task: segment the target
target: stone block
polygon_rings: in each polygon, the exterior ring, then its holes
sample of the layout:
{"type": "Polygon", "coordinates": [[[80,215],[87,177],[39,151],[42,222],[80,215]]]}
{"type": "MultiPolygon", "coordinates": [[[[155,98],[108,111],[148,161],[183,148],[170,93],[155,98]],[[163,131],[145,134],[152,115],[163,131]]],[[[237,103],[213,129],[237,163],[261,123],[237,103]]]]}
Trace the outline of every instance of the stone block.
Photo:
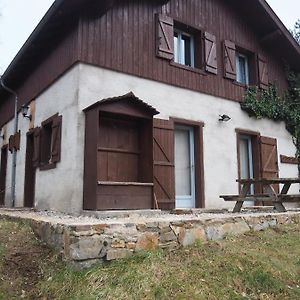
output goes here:
{"type": "Polygon", "coordinates": [[[206,242],[207,241],[206,234],[204,229],[200,227],[194,227],[196,228],[187,229],[181,228],[178,238],[180,244],[185,247],[188,246],[193,245],[198,241],[206,242]]]}
{"type": "Polygon", "coordinates": [[[170,241],[172,242],[161,243],[159,244],[159,248],[164,249],[172,250],[178,248],[180,246],[178,242],[176,241],[170,241]]]}
{"type": "Polygon", "coordinates": [[[111,249],[107,251],[106,260],[109,261],[113,260],[120,259],[128,257],[132,255],[132,251],[131,251],[128,249],[111,249]]]}
{"type": "Polygon", "coordinates": [[[113,248],[125,248],[125,241],[121,239],[117,238],[114,238],[112,241],[111,246],[113,248]]]}
{"type": "Polygon", "coordinates": [[[250,228],[255,231],[261,231],[266,229],[270,227],[274,227],[277,225],[277,221],[276,218],[264,217],[247,217],[246,220],[250,228]]]}
{"type": "Polygon", "coordinates": [[[92,225],[92,230],[93,230],[98,233],[103,233],[105,229],[107,226],[106,224],[95,224],[97,225],[92,225]]]}
{"type": "Polygon", "coordinates": [[[137,251],[146,250],[144,251],[154,250],[158,247],[158,243],[159,237],[158,233],[146,232],[142,234],[141,234],[138,239],[136,245],[136,249],[137,251]]]}
{"type": "Polygon", "coordinates": [[[250,231],[250,227],[248,225],[244,220],[241,220],[237,222],[233,222],[231,221],[223,224],[221,223],[215,223],[207,226],[206,231],[208,241],[209,240],[219,240],[223,239],[226,235],[238,235],[243,234],[249,231],[250,231]]]}
{"type": "Polygon", "coordinates": [[[74,260],[80,260],[95,259],[100,258],[106,255],[106,248],[103,241],[102,237],[98,235],[93,235],[95,236],[83,237],[79,238],[77,242],[75,243],[70,244],[69,249],[70,249],[69,254],[70,258],[74,260]]]}
{"type": "Polygon", "coordinates": [[[136,246],[136,243],[134,242],[129,242],[126,244],[126,248],[133,250],[135,250],[136,246]]]}
{"type": "Polygon", "coordinates": [[[104,229],[104,233],[107,235],[110,235],[111,237],[120,236],[135,236],[138,234],[137,227],[135,226],[129,226],[129,227],[122,224],[109,224],[111,225],[106,225],[108,226],[104,229]]]}
{"type": "Polygon", "coordinates": [[[160,236],[159,241],[160,239],[160,243],[163,243],[173,241],[177,241],[177,237],[173,231],[168,231],[170,232],[161,233],[160,236]]]}

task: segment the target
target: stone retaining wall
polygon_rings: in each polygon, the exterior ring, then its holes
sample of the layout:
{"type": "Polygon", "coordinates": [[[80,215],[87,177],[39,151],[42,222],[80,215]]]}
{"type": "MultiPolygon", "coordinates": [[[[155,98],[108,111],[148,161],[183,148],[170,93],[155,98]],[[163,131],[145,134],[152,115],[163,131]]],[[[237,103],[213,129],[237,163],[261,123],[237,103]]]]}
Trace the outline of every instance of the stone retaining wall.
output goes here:
{"type": "Polygon", "coordinates": [[[83,267],[89,266],[97,262],[105,260],[109,261],[127,257],[139,251],[151,251],[159,248],[166,249],[173,249],[192,245],[198,241],[205,243],[210,240],[218,240],[222,239],[227,235],[237,235],[252,231],[259,231],[282,224],[300,223],[300,213],[292,212],[282,214],[250,215],[203,220],[204,219],[177,221],[168,221],[124,223],[105,223],[89,225],[74,225],[54,224],[47,222],[35,220],[31,220],[31,224],[35,233],[41,240],[62,253],[67,260],[83,267]]]}

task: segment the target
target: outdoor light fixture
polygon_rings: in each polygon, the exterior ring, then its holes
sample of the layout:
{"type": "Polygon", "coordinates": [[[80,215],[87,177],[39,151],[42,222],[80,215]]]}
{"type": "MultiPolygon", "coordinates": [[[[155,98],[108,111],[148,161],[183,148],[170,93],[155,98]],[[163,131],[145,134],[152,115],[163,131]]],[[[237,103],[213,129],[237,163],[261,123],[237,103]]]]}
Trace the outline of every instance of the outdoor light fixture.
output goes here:
{"type": "Polygon", "coordinates": [[[232,117],[227,116],[229,115],[224,114],[223,115],[219,115],[219,121],[223,122],[227,122],[232,119],[230,118],[232,117]]]}
{"type": "Polygon", "coordinates": [[[21,108],[22,110],[22,114],[24,118],[28,118],[31,122],[32,117],[29,113],[28,115],[29,110],[29,106],[28,106],[24,104],[24,106],[23,104],[21,108]]]}

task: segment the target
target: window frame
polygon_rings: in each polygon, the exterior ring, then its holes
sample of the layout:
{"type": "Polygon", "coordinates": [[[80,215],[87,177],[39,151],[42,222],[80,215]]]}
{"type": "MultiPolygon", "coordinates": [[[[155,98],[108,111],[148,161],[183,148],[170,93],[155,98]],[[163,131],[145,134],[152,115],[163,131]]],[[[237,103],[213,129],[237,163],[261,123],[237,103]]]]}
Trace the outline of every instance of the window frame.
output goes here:
{"type": "Polygon", "coordinates": [[[236,53],[236,82],[243,85],[249,86],[250,82],[250,73],[249,62],[249,58],[246,54],[242,53],[241,52],[237,50],[236,53]],[[240,66],[240,62],[239,58],[243,58],[245,62],[245,82],[240,81],[239,78],[240,76],[241,78],[240,66]]]}
{"type": "Polygon", "coordinates": [[[174,43],[174,60],[173,58],[174,63],[182,65],[187,67],[194,68],[195,68],[195,54],[196,56],[195,47],[195,38],[193,33],[189,33],[185,31],[178,28],[179,27],[174,26],[174,39],[173,37],[174,43]],[[183,38],[181,37],[186,36],[190,38],[190,50],[191,64],[189,65],[185,63],[185,50],[183,54],[182,52],[183,38]],[[177,43],[175,43],[175,32],[177,35],[177,43]],[[177,62],[177,57],[175,56],[178,56],[178,60],[177,62]]]}
{"type": "Polygon", "coordinates": [[[53,136],[53,126],[52,126],[54,121],[59,115],[57,112],[56,114],[47,119],[41,123],[41,136],[40,157],[40,170],[43,171],[52,169],[56,168],[56,162],[52,162],[52,156],[53,136]],[[47,154],[50,153],[50,157],[48,161],[45,160],[46,153],[45,150],[45,145],[43,144],[45,137],[45,133],[51,130],[50,134],[48,132],[47,136],[49,139],[49,134],[50,136],[50,143],[48,143],[47,154]]]}

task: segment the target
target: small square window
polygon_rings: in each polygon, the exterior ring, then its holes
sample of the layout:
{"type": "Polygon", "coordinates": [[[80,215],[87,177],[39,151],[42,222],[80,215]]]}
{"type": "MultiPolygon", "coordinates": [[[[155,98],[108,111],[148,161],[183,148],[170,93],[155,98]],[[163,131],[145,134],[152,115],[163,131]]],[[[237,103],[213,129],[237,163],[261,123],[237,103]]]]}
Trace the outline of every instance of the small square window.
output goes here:
{"type": "Polygon", "coordinates": [[[242,84],[249,85],[249,60],[247,56],[238,52],[236,52],[236,81],[242,84]]]}

